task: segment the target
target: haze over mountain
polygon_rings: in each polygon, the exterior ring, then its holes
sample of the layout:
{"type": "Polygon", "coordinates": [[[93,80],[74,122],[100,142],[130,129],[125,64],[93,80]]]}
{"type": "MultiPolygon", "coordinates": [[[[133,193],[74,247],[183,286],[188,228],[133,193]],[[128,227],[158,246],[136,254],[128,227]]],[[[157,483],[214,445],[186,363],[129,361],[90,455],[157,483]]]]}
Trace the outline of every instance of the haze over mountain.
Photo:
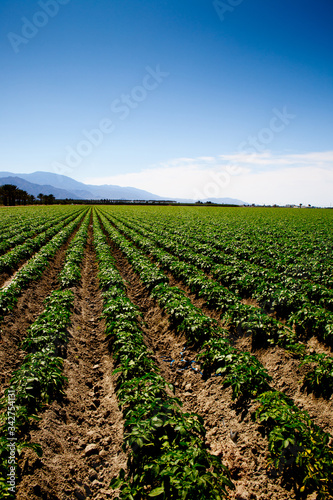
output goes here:
{"type": "Polygon", "coordinates": [[[13,184],[20,189],[24,190],[29,194],[37,198],[38,194],[43,193],[41,194],[48,195],[53,194],[56,199],[64,199],[68,198],[75,199],[80,199],[72,193],[64,189],[59,189],[53,186],[45,184],[46,185],[36,184],[32,183],[22,178],[15,176],[8,176],[6,177],[0,177],[0,185],[9,184],[13,184]]]}
{"type": "MultiPolygon", "coordinates": [[[[0,185],[9,183],[14,184],[19,188],[24,190],[36,197],[40,192],[47,195],[52,194],[58,199],[70,199],[77,200],[81,199],[94,200],[110,199],[117,200],[161,200],[166,199],[147,191],[131,187],[124,187],[113,185],[101,185],[99,186],[86,184],[77,181],[67,176],[47,172],[39,171],[27,174],[13,173],[4,171],[0,173],[0,185]]],[[[240,205],[245,204],[243,201],[231,198],[208,198],[200,200],[204,202],[209,201],[216,203],[235,204],[240,205]]],[[[191,203],[199,200],[167,198],[170,200],[191,203]]]]}
{"type": "Polygon", "coordinates": [[[77,199],[94,199],[98,200],[105,199],[151,200],[161,200],[162,198],[147,191],[129,187],[124,187],[108,185],[97,186],[93,185],[87,185],[77,181],[67,176],[39,171],[29,174],[15,174],[8,172],[0,172],[0,181],[2,185],[5,177],[7,183],[13,178],[20,183],[19,188],[24,189],[30,194],[34,194],[35,196],[41,192],[44,194],[52,194],[57,198],[62,199],[66,198],[77,199]],[[26,184],[22,183],[18,178],[28,183],[26,184]],[[44,193],[43,188],[47,191],[44,193]]]}

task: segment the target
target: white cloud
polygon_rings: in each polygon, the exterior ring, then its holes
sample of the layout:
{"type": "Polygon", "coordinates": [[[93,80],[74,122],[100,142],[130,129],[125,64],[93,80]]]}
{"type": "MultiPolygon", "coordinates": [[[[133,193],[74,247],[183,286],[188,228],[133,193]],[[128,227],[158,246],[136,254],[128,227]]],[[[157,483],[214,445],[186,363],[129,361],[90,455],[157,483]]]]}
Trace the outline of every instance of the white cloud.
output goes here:
{"type": "Polygon", "coordinates": [[[300,203],[318,206],[330,206],[333,202],[333,169],[326,169],[321,167],[309,166],[303,166],[299,167],[287,167],[272,171],[252,173],[242,176],[230,184],[229,196],[235,197],[259,204],[271,204],[276,203],[282,205],[289,203],[299,204],[300,203]]]}
{"type": "Polygon", "coordinates": [[[305,154],[273,154],[269,151],[255,154],[236,153],[217,157],[177,158],[153,167],[137,172],[85,179],[89,184],[111,184],[123,186],[130,186],[146,190],[166,198],[185,198],[196,199],[214,197],[228,197],[237,198],[250,203],[263,204],[273,204],[300,203],[321,206],[329,206],[333,201],[333,151],[304,153],[305,154]]]}
{"type": "Polygon", "coordinates": [[[252,165],[254,167],[277,167],[283,165],[303,166],[307,165],[314,166],[333,167],[333,151],[319,152],[315,152],[300,154],[273,154],[267,149],[264,153],[239,153],[228,155],[220,155],[219,157],[224,161],[233,163],[236,162],[248,165],[252,165]]]}

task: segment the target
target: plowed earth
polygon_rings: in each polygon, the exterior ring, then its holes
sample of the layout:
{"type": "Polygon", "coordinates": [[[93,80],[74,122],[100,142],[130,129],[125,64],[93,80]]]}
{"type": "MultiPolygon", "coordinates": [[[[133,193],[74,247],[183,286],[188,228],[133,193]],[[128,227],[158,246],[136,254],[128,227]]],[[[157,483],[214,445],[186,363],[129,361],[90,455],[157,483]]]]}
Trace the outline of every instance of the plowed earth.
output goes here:
{"type": "Polygon", "coordinates": [[[120,468],[126,466],[126,457],[122,450],[123,421],[114,392],[113,365],[104,333],[104,322],[100,319],[102,311],[102,298],[98,288],[97,269],[90,235],[88,246],[83,264],[81,285],[73,290],[75,294],[74,310],[70,330],[70,340],[67,346],[67,354],[64,364],[64,375],[68,378],[63,397],[47,406],[40,419],[30,433],[31,440],[41,444],[44,453],[40,460],[32,451],[25,452],[21,461],[22,477],[18,487],[17,500],[34,500],[38,498],[54,500],[91,498],[96,500],[114,497],[114,493],[108,488],[111,478],[118,473],[120,468]]]}
{"type": "MultiPolygon", "coordinates": [[[[77,228],[68,240],[50,261],[42,276],[39,280],[32,282],[22,293],[13,311],[6,315],[0,325],[0,398],[8,385],[12,373],[21,363],[24,357],[24,352],[20,350],[20,345],[27,333],[29,327],[44,309],[43,301],[54,289],[58,287],[57,276],[62,269],[67,248],[70,242],[74,237],[77,231],[77,228]]],[[[10,280],[16,275],[15,271],[9,278],[6,274],[7,286],[10,280]]]]}
{"type": "MultiPolygon", "coordinates": [[[[20,460],[21,478],[17,490],[17,500],[110,499],[118,496],[108,488],[111,479],[122,467],[126,467],[126,454],[122,451],[123,435],[123,422],[115,394],[114,366],[104,334],[104,323],[101,319],[102,299],[98,286],[97,267],[90,234],[88,245],[82,268],[81,286],[74,288],[75,302],[63,374],[68,378],[63,397],[46,407],[27,438],[41,444],[44,454],[39,460],[32,451],[24,451],[20,460]]],[[[200,366],[192,363],[197,353],[170,325],[168,318],[146,290],[120,250],[110,242],[110,246],[119,270],[127,284],[128,297],[142,310],[145,341],[166,380],[174,385],[176,396],[181,400],[183,411],[199,413],[203,418],[207,432],[206,443],[212,453],[221,457],[223,463],[229,467],[236,489],[230,492],[230,499],[247,500],[253,499],[268,500],[296,499],[292,485],[284,483],[278,471],[267,471],[267,441],[260,428],[250,417],[256,405],[237,407],[231,397],[231,389],[222,388],[219,376],[204,380],[200,373],[200,366]]],[[[2,388],[8,384],[10,374],[22,360],[23,353],[17,348],[29,325],[42,310],[42,301],[56,286],[56,277],[61,268],[65,250],[65,246],[46,271],[42,279],[23,294],[13,314],[6,318],[2,326],[3,332],[0,356],[2,388]]],[[[314,421],[325,430],[333,433],[332,400],[328,401],[302,393],[298,381],[302,375],[297,362],[279,348],[270,348],[254,352],[274,378],[274,387],[285,391],[302,408],[308,410],[314,421]]],[[[184,289],[195,305],[201,307],[205,313],[217,319],[219,314],[206,308],[202,300],[198,300],[181,284],[170,277],[170,285],[177,285],[184,289]]],[[[234,338],[236,347],[245,350],[251,349],[251,338],[234,338]]],[[[317,497],[313,494],[307,498],[313,500],[317,497]]]]}
{"type": "MultiPolygon", "coordinates": [[[[232,399],[232,389],[222,387],[218,377],[214,377],[204,380],[199,372],[199,365],[191,363],[198,352],[189,346],[185,337],[179,336],[169,324],[168,317],[151,297],[121,251],[110,242],[113,254],[117,261],[117,266],[128,285],[128,295],[133,302],[138,305],[143,313],[145,337],[146,344],[154,352],[154,360],[159,366],[162,374],[166,380],[175,386],[175,394],[182,402],[183,410],[200,414],[204,419],[207,432],[207,443],[212,453],[220,456],[224,464],[229,467],[236,490],[230,492],[230,499],[246,500],[251,499],[272,500],[296,498],[291,484],[284,484],[280,472],[267,469],[267,440],[258,424],[254,423],[250,417],[256,407],[254,403],[242,408],[237,407],[232,399]]],[[[333,411],[332,398],[330,401],[304,394],[298,381],[302,378],[302,370],[298,368],[299,362],[290,357],[284,350],[277,347],[271,347],[253,352],[268,370],[273,379],[272,386],[287,393],[301,409],[306,409],[315,422],[326,431],[332,433],[333,427],[333,411]]],[[[193,304],[202,309],[204,313],[218,320],[219,316],[217,312],[207,308],[202,299],[197,299],[188,288],[168,274],[170,286],[177,286],[185,291],[193,304]]],[[[235,347],[244,350],[251,350],[251,337],[240,337],[234,339],[235,347]]],[[[316,493],[307,498],[316,499],[316,493]]]]}

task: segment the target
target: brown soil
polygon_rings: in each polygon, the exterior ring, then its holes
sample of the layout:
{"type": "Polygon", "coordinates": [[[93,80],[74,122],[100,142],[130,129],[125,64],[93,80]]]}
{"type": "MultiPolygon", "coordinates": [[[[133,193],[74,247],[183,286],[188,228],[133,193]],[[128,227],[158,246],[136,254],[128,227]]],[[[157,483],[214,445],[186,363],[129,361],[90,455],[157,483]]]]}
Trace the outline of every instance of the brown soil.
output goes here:
{"type": "Polygon", "coordinates": [[[78,229],[76,229],[69,239],[50,261],[41,278],[33,282],[24,290],[12,312],[6,315],[0,325],[0,398],[8,385],[12,372],[21,364],[25,354],[20,348],[20,344],[26,336],[29,326],[33,323],[44,308],[43,301],[52,291],[58,287],[57,277],[63,266],[66,251],[69,244],[75,235],[78,229]]]}
{"type": "MultiPolygon", "coordinates": [[[[321,427],[324,431],[333,435],[333,395],[329,400],[319,397],[307,393],[302,386],[302,381],[308,370],[305,366],[300,367],[300,362],[282,348],[276,346],[257,350],[252,352],[266,369],[273,380],[271,384],[274,388],[283,392],[293,399],[295,403],[299,408],[308,412],[315,423],[321,427]]],[[[220,319],[220,313],[216,310],[207,306],[205,300],[197,297],[183,282],[175,278],[171,272],[164,271],[168,278],[171,286],[176,286],[186,292],[192,303],[203,311],[208,316],[218,321],[219,326],[224,326],[220,319]]],[[[252,338],[251,334],[233,338],[235,347],[243,351],[252,351],[252,338]]],[[[319,341],[316,337],[312,337],[306,344],[311,349],[317,352],[331,355],[332,349],[319,341]]],[[[258,302],[254,299],[248,298],[240,302],[259,308],[258,302]]],[[[153,263],[158,266],[158,264],[152,256],[148,256],[153,263]]],[[[134,244],[135,244],[125,233],[121,233],[134,244]]]]}
{"type": "Polygon", "coordinates": [[[121,448],[123,441],[123,426],[122,415],[118,407],[114,389],[113,367],[104,333],[104,323],[100,318],[102,310],[102,299],[98,288],[97,269],[92,244],[90,239],[83,265],[81,286],[75,289],[75,301],[66,359],[64,363],[64,374],[68,379],[64,398],[49,405],[41,415],[41,419],[31,432],[31,440],[41,444],[44,453],[41,459],[36,458],[35,454],[29,451],[24,453],[21,463],[23,477],[18,487],[17,500],[35,500],[41,498],[47,500],[84,499],[88,498],[96,500],[114,498],[115,494],[108,487],[113,476],[118,474],[120,468],[126,466],[126,457],[121,448]]]}
{"type": "MultiPolygon", "coordinates": [[[[267,467],[268,452],[267,447],[267,438],[262,437],[259,426],[251,420],[251,414],[255,408],[254,404],[245,405],[241,408],[237,407],[232,399],[231,389],[224,389],[221,385],[218,377],[212,377],[205,381],[199,373],[200,365],[192,364],[193,369],[184,369],[184,360],[193,361],[197,352],[187,345],[185,337],[180,336],[170,327],[168,318],[151,297],[120,250],[111,243],[112,250],[117,260],[117,267],[128,284],[128,295],[134,303],[139,306],[144,315],[144,328],[146,345],[153,351],[154,360],[158,365],[164,378],[174,386],[175,394],[182,402],[184,411],[199,413],[204,419],[207,443],[212,453],[221,457],[223,463],[229,467],[236,490],[230,492],[230,499],[240,499],[280,500],[297,498],[291,485],[283,484],[281,476],[274,473],[270,474],[267,467]],[[181,353],[185,345],[186,349],[181,353]]],[[[315,500],[315,494],[307,497],[315,500]]],[[[195,298],[191,296],[194,302],[199,306],[195,298]]],[[[180,284],[173,280],[172,285],[180,284]]]]}
{"type": "MultiPolygon", "coordinates": [[[[251,351],[266,369],[273,380],[271,384],[274,388],[287,394],[300,409],[308,411],[312,420],[325,431],[333,435],[333,396],[328,400],[316,397],[312,394],[307,394],[302,387],[302,381],[308,369],[304,366],[300,368],[300,361],[294,357],[285,350],[277,346],[260,349],[252,351],[252,335],[244,335],[233,339],[235,347],[243,351],[251,351]]],[[[220,315],[216,310],[206,307],[204,299],[197,299],[195,295],[181,282],[173,278],[171,274],[167,273],[171,286],[177,286],[186,291],[193,304],[202,309],[205,314],[218,320],[220,315]]],[[[318,352],[324,352],[331,355],[330,349],[323,345],[314,337],[306,344],[311,348],[315,349],[318,352]]]]}
{"type": "MultiPolygon", "coordinates": [[[[122,450],[123,436],[123,418],[117,404],[114,388],[113,365],[104,336],[104,323],[101,319],[102,299],[98,288],[97,269],[90,235],[89,242],[83,265],[81,285],[75,289],[75,303],[66,358],[64,362],[64,373],[68,380],[63,399],[48,405],[28,437],[41,444],[44,454],[40,460],[32,451],[24,451],[20,463],[22,478],[18,486],[17,499],[22,500],[115,499],[117,494],[108,488],[110,481],[126,463],[127,458],[122,450]]],[[[119,270],[127,284],[128,297],[142,310],[145,341],[164,378],[173,385],[175,394],[182,403],[184,411],[198,413],[204,418],[207,445],[212,453],[220,457],[230,470],[236,489],[230,492],[230,500],[278,500],[297,499],[291,484],[284,484],[281,475],[267,468],[267,438],[263,437],[260,427],[250,419],[256,405],[249,403],[237,408],[232,398],[231,389],[223,389],[219,377],[202,378],[199,364],[192,363],[197,353],[170,325],[168,317],[151,297],[120,250],[110,242],[119,270]]],[[[308,409],[314,420],[326,430],[332,431],[331,403],[300,392],[298,381],[302,373],[298,369],[298,362],[280,348],[261,349],[255,353],[274,378],[274,386],[290,395],[300,407],[308,409]]],[[[32,300],[29,307],[38,302],[34,314],[22,304],[17,320],[30,316],[26,326],[8,324],[16,338],[6,352],[14,367],[17,362],[17,344],[28,326],[42,309],[42,295],[32,300]]],[[[218,312],[206,307],[204,301],[195,297],[189,289],[169,275],[171,284],[181,287],[194,304],[202,309],[204,313],[220,321],[218,312]]],[[[251,337],[235,338],[236,346],[244,350],[251,350],[251,337]]],[[[57,270],[50,280],[50,289],[56,286],[57,270]]],[[[316,500],[316,494],[307,496],[307,500],[316,500]]],[[[25,292],[24,296],[27,304],[29,295],[25,292]]]]}
{"type": "Polygon", "coordinates": [[[302,380],[308,370],[305,366],[300,366],[299,360],[295,359],[287,352],[277,346],[264,349],[260,349],[254,353],[258,360],[261,362],[273,379],[272,385],[277,389],[287,394],[299,408],[308,412],[312,420],[325,431],[333,435],[333,397],[328,400],[306,393],[302,387],[302,380]]]}
{"type": "MultiPolygon", "coordinates": [[[[252,351],[252,336],[247,335],[234,338],[234,344],[239,350],[252,352],[265,368],[273,379],[271,384],[274,388],[287,394],[300,409],[308,411],[312,420],[325,431],[333,435],[333,395],[329,400],[319,397],[307,393],[302,386],[302,381],[308,370],[305,366],[301,367],[299,360],[295,358],[285,350],[277,346],[252,351]]],[[[219,320],[220,314],[216,310],[208,308],[203,299],[197,299],[195,294],[191,293],[188,287],[181,282],[175,279],[170,273],[166,273],[172,286],[177,286],[186,292],[193,304],[202,309],[205,314],[215,319],[219,320]]],[[[322,344],[314,337],[306,344],[317,352],[323,352],[331,355],[331,349],[322,344]]]]}
{"type": "Polygon", "coordinates": [[[34,257],[39,250],[31,254],[31,256],[25,259],[21,259],[21,260],[18,264],[13,267],[12,271],[8,272],[5,272],[0,275],[0,287],[7,287],[12,282],[16,275],[25,265],[28,261],[34,257]]]}
{"type": "MultiPolygon", "coordinates": [[[[308,411],[312,420],[325,431],[333,435],[333,395],[329,400],[309,394],[302,387],[302,381],[308,370],[305,366],[300,367],[300,361],[294,357],[285,350],[277,346],[252,351],[252,335],[244,335],[233,339],[235,347],[243,351],[251,351],[266,369],[273,380],[271,384],[274,388],[287,394],[300,409],[308,411]]],[[[207,315],[217,320],[222,327],[223,325],[219,319],[221,314],[215,310],[207,307],[204,300],[196,298],[195,294],[191,293],[188,287],[173,277],[171,273],[166,273],[170,281],[170,285],[178,287],[185,291],[193,304],[201,309],[207,315]]],[[[331,355],[331,350],[314,337],[306,344],[311,348],[315,349],[318,352],[323,352],[331,355]]]]}
{"type": "MultiPolygon", "coordinates": [[[[21,262],[18,266],[19,267],[16,266],[15,270],[12,271],[14,272],[6,272],[1,274],[0,277],[0,287],[7,287],[12,281],[16,275],[22,268],[29,259],[21,262]]],[[[31,258],[36,254],[34,254],[29,258],[31,258]]]]}
{"type": "MultiPolygon", "coordinates": [[[[31,257],[21,259],[15,266],[14,264],[12,271],[8,272],[4,272],[0,274],[0,287],[3,287],[8,286],[15,276],[28,261],[29,260],[34,257],[39,250],[33,252],[30,256],[31,257]]],[[[14,249],[11,247],[2,255],[4,255],[14,249]]],[[[37,235],[36,233],[35,235],[31,237],[31,239],[36,237],[37,235]]],[[[49,241],[51,240],[48,240],[45,244],[49,241]]],[[[76,228],[75,233],[77,230],[76,228]]]]}

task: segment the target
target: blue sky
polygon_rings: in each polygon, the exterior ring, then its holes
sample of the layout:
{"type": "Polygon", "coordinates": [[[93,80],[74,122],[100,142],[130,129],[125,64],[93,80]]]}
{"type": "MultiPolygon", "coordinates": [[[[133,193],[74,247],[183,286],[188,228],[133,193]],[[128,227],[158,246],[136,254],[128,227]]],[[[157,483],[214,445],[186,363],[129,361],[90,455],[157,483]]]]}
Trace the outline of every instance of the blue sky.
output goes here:
{"type": "Polygon", "coordinates": [[[148,190],[166,197],[178,196],[191,198],[232,196],[253,203],[295,203],[329,205],[333,203],[333,5],[331,0],[270,0],[96,0],[2,0],[0,7],[0,26],[2,71],[1,112],[1,170],[26,173],[40,170],[61,173],[83,182],[128,185],[148,190]]]}

